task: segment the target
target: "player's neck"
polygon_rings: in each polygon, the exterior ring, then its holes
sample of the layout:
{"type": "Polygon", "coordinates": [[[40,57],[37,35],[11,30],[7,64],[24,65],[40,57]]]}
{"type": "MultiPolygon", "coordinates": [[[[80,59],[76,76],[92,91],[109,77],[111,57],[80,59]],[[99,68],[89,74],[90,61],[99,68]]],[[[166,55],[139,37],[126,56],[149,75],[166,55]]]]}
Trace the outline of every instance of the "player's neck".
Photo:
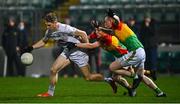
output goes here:
{"type": "Polygon", "coordinates": [[[56,23],[56,24],[55,28],[58,29],[59,28],[59,24],[61,23],[57,22],[56,23]]]}

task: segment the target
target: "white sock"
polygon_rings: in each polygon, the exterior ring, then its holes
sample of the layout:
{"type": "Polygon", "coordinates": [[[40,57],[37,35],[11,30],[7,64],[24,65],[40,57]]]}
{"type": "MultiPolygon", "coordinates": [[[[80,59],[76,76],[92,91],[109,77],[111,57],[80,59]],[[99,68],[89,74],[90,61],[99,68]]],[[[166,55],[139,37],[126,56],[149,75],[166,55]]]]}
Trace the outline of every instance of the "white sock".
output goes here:
{"type": "Polygon", "coordinates": [[[134,79],[138,79],[138,75],[136,74],[134,77],[134,79]]]}
{"type": "Polygon", "coordinates": [[[55,86],[54,86],[50,84],[48,89],[48,93],[53,96],[54,94],[55,86]]]}
{"type": "Polygon", "coordinates": [[[104,79],[106,81],[112,80],[112,78],[110,77],[107,78],[106,76],[104,79]]]}

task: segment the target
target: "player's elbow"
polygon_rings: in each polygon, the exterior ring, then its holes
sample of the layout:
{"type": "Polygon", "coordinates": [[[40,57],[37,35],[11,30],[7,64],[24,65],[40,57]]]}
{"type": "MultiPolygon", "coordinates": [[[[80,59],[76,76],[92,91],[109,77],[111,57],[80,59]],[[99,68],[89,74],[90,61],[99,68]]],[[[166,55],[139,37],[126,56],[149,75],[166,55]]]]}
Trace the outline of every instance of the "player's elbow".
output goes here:
{"type": "Polygon", "coordinates": [[[81,31],[82,34],[86,36],[87,36],[86,32],[85,31],[81,31]]]}

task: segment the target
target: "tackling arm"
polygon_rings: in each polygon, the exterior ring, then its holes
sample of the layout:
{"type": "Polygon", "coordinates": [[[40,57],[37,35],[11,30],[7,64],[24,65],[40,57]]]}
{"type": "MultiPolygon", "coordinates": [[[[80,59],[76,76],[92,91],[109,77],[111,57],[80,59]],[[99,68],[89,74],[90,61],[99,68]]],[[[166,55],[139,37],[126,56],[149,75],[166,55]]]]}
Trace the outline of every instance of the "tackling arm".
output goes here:
{"type": "Polygon", "coordinates": [[[92,49],[95,48],[100,47],[100,43],[97,41],[93,43],[79,43],[75,44],[77,47],[82,48],[92,49]]]}

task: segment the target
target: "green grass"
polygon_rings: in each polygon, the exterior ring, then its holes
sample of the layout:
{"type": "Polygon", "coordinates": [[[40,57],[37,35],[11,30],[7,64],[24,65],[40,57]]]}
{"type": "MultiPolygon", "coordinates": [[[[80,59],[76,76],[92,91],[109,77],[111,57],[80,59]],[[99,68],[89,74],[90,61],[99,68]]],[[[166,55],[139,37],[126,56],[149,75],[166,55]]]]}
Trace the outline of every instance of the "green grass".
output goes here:
{"type": "Polygon", "coordinates": [[[47,91],[49,81],[48,78],[37,78],[39,79],[31,78],[14,78],[16,77],[10,78],[0,78],[0,103],[6,103],[4,102],[12,103],[16,102],[17,103],[24,102],[22,103],[34,102],[38,103],[42,102],[51,103],[57,102],[70,103],[92,103],[94,102],[99,103],[97,102],[106,103],[118,103],[127,102],[125,103],[134,102],[146,102],[150,103],[154,102],[163,103],[163,102],[167,103],[171,103],[180,102],[180,76],[161,76],[156,82],[160,88],[166,92],[168,97],[164,98],[159,98],[155,97],[155,95],[154,91],[153,91],[143,84],[140,85],[137,90],[137,96],[135,97],[130,97],[123,95],[123,91],[127,91],[121,87],[118,87],[118,92],[117,94],[113,94],[111,89],[109,85],[107,83],[101,82],[88,82],[84,80],[81,78],[73,79],[75,78],[71,78],[63,79],[65,78],[60,78],[56,87],[55,96],[50,98],[40,98],[36,97],[37,94],[42,92],[47,91]]]}

